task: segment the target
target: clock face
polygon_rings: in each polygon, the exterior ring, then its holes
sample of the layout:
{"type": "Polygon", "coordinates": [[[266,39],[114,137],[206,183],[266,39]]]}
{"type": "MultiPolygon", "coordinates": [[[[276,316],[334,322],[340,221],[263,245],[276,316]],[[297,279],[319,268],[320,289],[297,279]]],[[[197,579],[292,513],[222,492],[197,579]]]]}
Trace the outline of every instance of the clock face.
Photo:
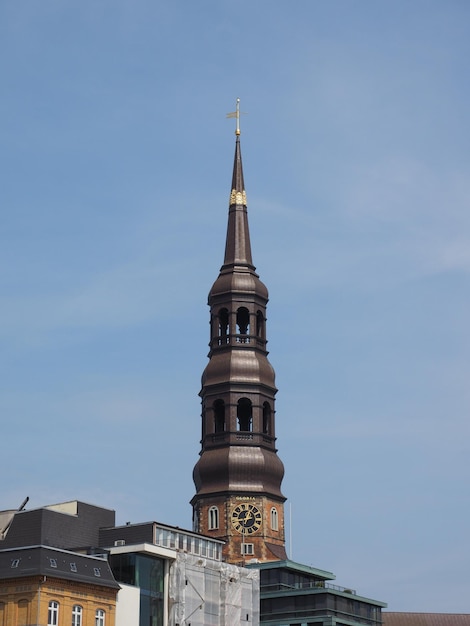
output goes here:
{"type": "Polygon", "coordinates": [[[233,526],[238,533],[250,535],[258,531],[262,523],[262,516],[260,510],[255,505],[242,503],[238,505],[233,509],[231,517],[233,526]]]}

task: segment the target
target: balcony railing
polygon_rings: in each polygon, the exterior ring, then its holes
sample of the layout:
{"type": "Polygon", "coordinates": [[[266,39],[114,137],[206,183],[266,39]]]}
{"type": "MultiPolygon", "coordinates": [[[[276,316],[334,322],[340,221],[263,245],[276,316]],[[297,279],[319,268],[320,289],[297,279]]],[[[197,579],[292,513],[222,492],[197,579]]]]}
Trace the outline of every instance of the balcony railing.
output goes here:
{"type": "Polygon", "coordinates": [[[273,445],[275,438],[265,433],[256,433],[248,431],[223,431],[223,432],[206,435],[205,440],[204,438],[205,445],[210,447],[212,445],[217,446],[229,443],[234,443],[242,441],[248,441],[256,445],[264,444],[273,445]]]}
{"type": "Polygon", "coordinates": [[[270,585],[264,585],[260,588],[261,593],[286,592],[290,592],[294,590],[314,589],[319,591],[324,589],[336,591],[353,595],[356,595],[356,590],[343,587],[322,581],[307,581],[296,583],[291,585],[282,583],[277,583],[270,585]]]}
{"type": "Polygon", "coordinates": [[[242,344],[247,344],[251,347],[255,346],[264,349],[266,345],[267,341],[263,338],[255,335],[245,334],[228,334],[222,335],[216,337],[211,340],[211,347],[215,348],[219,346],[225,346],[230,345],[234,346],[242,344]]]}

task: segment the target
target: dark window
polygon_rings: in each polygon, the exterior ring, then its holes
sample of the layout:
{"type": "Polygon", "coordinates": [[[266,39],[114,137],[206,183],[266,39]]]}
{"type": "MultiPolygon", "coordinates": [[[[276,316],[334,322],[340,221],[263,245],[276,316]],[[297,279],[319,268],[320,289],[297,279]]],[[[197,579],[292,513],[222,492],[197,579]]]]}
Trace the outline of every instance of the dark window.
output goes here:
{"type": "MultiPolygon", "coordinates": [[[[236,323],[237,321],[238,333],[240,335],[248,335],[250,331],[249,330],[249,310],[245,307],[241,307],[237,310],[236,323]]],[[[249,337],[238,337],[237,340],[240,343],[249,343],[249,337]]]]}
{"type": "Polygon", "coordinates": [[[223,400],[216,400],[213,405],[214,415],[214,429],[216,433],[225,432],[225,404],[223,400]]]}
{"type": "Polygon", "coordinates": [[[238,402],[237,409],[238,427],[238,431],[251,432],[252,428],[252,405],[251,401],[247,398],[241,398],[238,402]]]}
{"type": "Polygon", "coordinates": [[[269,434],[271,430],[271,408],[268,402],[263,403],[263,433],[265,434],[269,434]]]}
{"type": "Polygon", "coordinates": [[[258,338],[264,338],[264,324],[265,320],[263,314],[260,310],[258,310],[256,316],[256,334],[258,338]]]}
{"type": "Polygon", "coordinates": [[[225,307],[219,311],[219,326],[218,330],[219,338],[219,344],[228,343],[229,325],[229,316],[228,311],[225,307]]]}

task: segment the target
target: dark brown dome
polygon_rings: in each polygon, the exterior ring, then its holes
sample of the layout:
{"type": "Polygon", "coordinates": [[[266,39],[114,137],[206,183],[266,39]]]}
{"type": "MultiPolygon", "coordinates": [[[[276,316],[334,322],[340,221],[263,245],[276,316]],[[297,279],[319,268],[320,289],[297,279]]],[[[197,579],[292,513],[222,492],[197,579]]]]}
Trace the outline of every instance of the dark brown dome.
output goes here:
{"type": "Polygon", "coordinates": [[[275,452],[257,447],[231,446],[231,447],[219,448],[205,451],[194,468],[193,477],[198,495],[218,493],[228,491],[242,493],[263,493],[284,499],[280,489],[281,484],[284,474],[284,465],[275,452]]]}
{"type": "Polygon", "coordinates": [[[257,351],[253,350],[236,350],[214,352],[202,375],[202,386],[215,385],[223,384],[229,381],[235,384],[247,384],[264,385],[276,391],[275,382],[275,372],[265,355],[257,351]]]}
{"type": "Polygon", "coordinates": [[[209,294],[209,305],[211,301],[221,296],[225,296],[229,293],[235,295],[240,294],[260,297],[266,305],[268,298],[268,291],[266,287],[255,272],[244,268],[236,268],[236,271],[222,271],[217,279],[214,283],[209,294]]]}

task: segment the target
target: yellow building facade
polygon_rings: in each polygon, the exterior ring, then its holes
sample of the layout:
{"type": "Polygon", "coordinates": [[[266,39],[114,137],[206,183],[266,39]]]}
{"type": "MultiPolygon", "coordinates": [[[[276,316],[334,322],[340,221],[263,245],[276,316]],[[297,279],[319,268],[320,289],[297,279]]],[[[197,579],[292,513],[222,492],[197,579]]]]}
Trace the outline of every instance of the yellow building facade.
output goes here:
{"type": "Polygon", "coordinates": [[[3,572],[3,576],[0,582],[0,626],[115,626],[116,600],[119,587],[110,573],[107,562],[100,558],[37,546],[3,553],[0,566],[3,572]],[[57,568],[58,576],[51,575],[47,570],[57,568]]]}

